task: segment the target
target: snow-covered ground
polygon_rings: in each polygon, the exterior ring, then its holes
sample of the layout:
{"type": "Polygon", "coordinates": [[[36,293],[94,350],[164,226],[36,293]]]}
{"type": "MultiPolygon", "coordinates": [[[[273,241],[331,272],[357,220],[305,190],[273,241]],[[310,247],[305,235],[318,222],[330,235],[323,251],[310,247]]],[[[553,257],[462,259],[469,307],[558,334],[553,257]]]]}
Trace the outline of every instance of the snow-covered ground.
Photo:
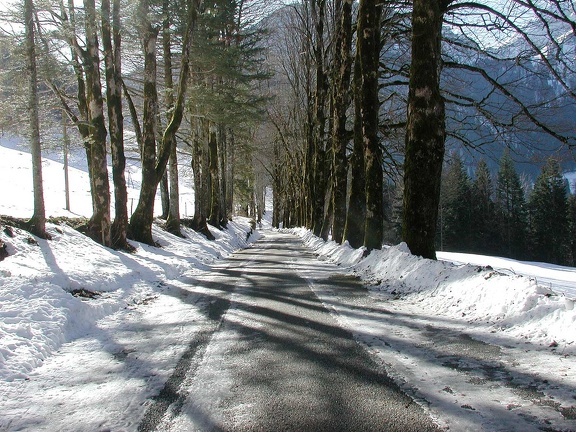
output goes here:
{"type": "MultiPolygon", "coordinates": [[[[212,230],[218,239],[212,243],[186,228],[183,240],[155,228],[154,237],[163,248],[135,244],[137,251],[132,254],[105,249],[65,225],[48,225],[54,240],[30,242],[28,234],[15,229],[13,236],[0,231],[11,255],[0,264],[0,430],[135,430],[149,402],[172,373],[191,336],[206,322],[202,293],[186,282],[205,274],[211,263],[246,245],[249,220],[239,218],[225,231],[212,230]],[[82,299],[68,293],[76,288],[101,292],[97,299],[82,299]]],[[[363,251],[320,240],[303,229],[294,230],[325,264],[338,265],[339,271],[360,277],[370,288],[370,303],[354,305],[338,299],[338,292],[325,290],[316,292],[337,316],[415,397],[428,407],[440,425],[453,430],[528,430],[519,419],[531,417],[550,418],[551,430],[576,430],[576,307],[576,272],[570,268],[473,255],[441,253],[437,262],[411,256],[403,245],[386,248],[362,258],[363,251]],[[460,372],[468,366],[456,365],[453,373],[435,365],[428,335],[444,335],[451,350],[466,349],[470,341],[452,346],[447,340],[460,340],[462,333],[496,346],[502,362],[492,365],[491,374],[506,374],[511,386],[496,386],[485,376],[468,376],[464,381],[460,372]],[[533,387],[532,403],[518,404],[513,394],[533,387]]],[[[32,214],[32,188],[29,153],[0,145],[0,215],[27,217],[32,214]]],[[[90,216],[88,177],[83,169],[71,168],[72,213],[64,210],[63,173],[61,163],[48,160],[43,163],[47,215],[90,216]]],[[[137,198],[137,169],[132,167],[130,196],[137,198]]],[[[183,184],[183,191],[190,198],[193,192],[183,184]]]]}
{"type": "Polygon", "coordinates": [[[323,261],[338,265],[343,272],[362,279],[369,287],[369,300],[350,300],[336,290],[317,290],[317,294],[339,319],[388,369],[390,374],[429,411],[441,426],[454,431],[576,431],[576,321],[574,269],[539,263],[524,263],[506,259],[462,254],[441,253],[439,261],[426,260],[409,254],[405,244],[385,248],[362,259],[363,251],[319,239],[304,229],[292,229],[323,261]]]}
{"type": "MultiPolygon", "coordinates": [[[[257,239],[258,232],[246,239],[251,224],[247,218],[236,218],[225,231],[212,230],[217,240],[209,241],[194,231],[184,228],[185,239],[175,237],[155,227],[152,235],[161,248],[135,243],[136,253],[127,253],[104,248],[67,226],[47,224],[52,240],[33,239],[28,233],[15,228],[11,234],[2,227],[0,238],[6,244],[10,256],[0,263],[0,422],[0,430],[57,430],[62,431],[135,430],[146,408],[147,400],[158,393],[174,369],[176,363],[188,346],[191,337],[206,322],[202,294],[194,291],[186,281],[209,270],[209,265],[257,239]],[[69,292],[82,289],[102,293],[95,299],[76,297],[69,292]]],[[[32,213],[31,156],[24,151],[0,146],[0,214],[28,218],[32,213]]],[[[87,173],[80,169],[70,167],[71,201],[72,213],[64,210],[64,178],[61,163],[45,159],[43,166],[46,207],[48,216],[89,216],[91,207],[87,173]]],[[[131,189],[131,195],[137,197],[137,190],[131,189]]]]}

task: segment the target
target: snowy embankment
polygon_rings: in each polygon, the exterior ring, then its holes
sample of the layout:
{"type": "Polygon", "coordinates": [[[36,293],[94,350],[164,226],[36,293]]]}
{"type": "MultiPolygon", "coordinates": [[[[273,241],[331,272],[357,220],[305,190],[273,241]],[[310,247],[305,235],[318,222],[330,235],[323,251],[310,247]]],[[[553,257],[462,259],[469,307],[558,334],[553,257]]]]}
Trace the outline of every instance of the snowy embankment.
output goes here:
{"type": "MultiPolygon", "coordinates": [[[[165,294],[166,285],[179,285],[179,280],[208,268],[209,264],[247,245],[246,234],[251,230],[248,218],[236,218],[225,231],[212,230],[217,240],[210,241],[192,230],[183,228],[184,238],[175,237],[154,226],[153,237],[162,246],[158,248],[132,242],[136,249],[136,253],[127,253],[104,248],[66,225],[48,224],[47,229],[53,240],[48,241],[35,238],[25,231],[0,227],[0,240],[6,244],[9,257],[0,262],[0,379],[7,382],[27,377],[66,343],[97,334],[108,320],[125,320],[131,310],[138,306],[153,303],[157,315],[151,314],[150,321],[164,325],[182,317],[176,316],[183,301],[165,294]],[[76,297],[71,294],[75,289],[101,293],[94,299],[76,297]],[[164,309],[171,311],[163,314],[164,309]]],[[[15,217],[31,217],[33,208],[31,166],[30,154],[16,149],[0,146],[0,214],[15,217]]],[[[88,176],[85,170],[70,167],[71,206],[74,213],[64,210],[64,186],[63,165],[57,161],[43,159],[44,192],[47,216],[90,216],[91,210],[88,176]]],[[[156,345],[157,350],[172,349],[174,335],[166,335],[156,345]]],[[[180,187],[188,200],[193,193],[184,182],[180,187]]],[[[139,178],[139,170],[133,166],[128,172],[128,177],[139,178]]],[[[129,187],[129,196],[138,198],[138,190],[129,187]]],[[[186,337],[181,335],[182,347],[186,348],[186,337]]]]}
{"type": "Polygon", "coordinates": [[[23,378],[65,343],[91,333],[97,321],[118,311],[155,298],[158,290],[169,281],[179,279],[195,270],[207,269],[207,265],[246,245],[246,234],[250,229],[249,221],[244,218],[229,224],[229,229],[222,231],[212,230],[217,237],[216,241],[211,242],[192,230],[184,229],[185,239],[173,236],[155,227],[154,238],[161,244],[162,249],[135,243],[136,253],[125,253],[104,248],[66,225],[49,225],[48,230],[54,239],[49,241],[36,239],[37,245],[27,232],[15,229],[12,238],[2,231],[0,238],[7,244],[10,257],[0,263],[0,378],[8,381],[23,378]],[[98,298],[91,300],[71,295],[73,290],[85,290],[101,293],[98,298]]]}
{"type": "MultiPolygon", "coordinates": [[[[325,242],[304,229],[294,229],[290,231],[300,236],[306,245],[313,249],[320,257],[347,268],[367,282],[373,294],[394,298],[403,298],[435,314],[458,320],[465,320],[477,329],[484,328],[487,333],[502,333],[520,342],[529,342],[544,346],[556,346],[565,354],[576,354],[576,310],[574,303],[576,284],[571,281],[575,269],[537,263],[514,263],[525,271],[526,275],[512,274],[507,270],[497,268],[500,258],[482,257],[483,266],[461,263],[466,260],[466,254],[439,254],[443,259],[456,261],[432,261],[411,255],[406,245],[402,244],[371,253],[363,259],[363,249],[355,250],[346,245],[338,245],[332,241],[325,242]],[[555,271],[554,279],[549,276],[550,271],[555,271]]],[[[511,267],[512,260],[507,260],[507,269],[511,267]]]]}

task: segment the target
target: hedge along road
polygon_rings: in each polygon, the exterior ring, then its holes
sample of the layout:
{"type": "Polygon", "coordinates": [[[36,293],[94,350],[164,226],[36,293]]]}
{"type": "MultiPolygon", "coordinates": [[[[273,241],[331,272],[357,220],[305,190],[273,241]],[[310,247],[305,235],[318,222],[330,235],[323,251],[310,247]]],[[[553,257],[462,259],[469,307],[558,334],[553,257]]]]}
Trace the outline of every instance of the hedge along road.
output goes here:
{"type": "Polygon", "coordinates": [[[429,416],[388,377],[386,373],[353,338],[351,334],[340,327],[311,289],[310,284],[318,286],[331,283],[330,279],[337,271],[337,267],[318,261],[295,236],[267,231],[265,237],[248,249],[239,252],[213,269],[209,276],[188,281],[192,285],[202,289],[206,297],[206,310],[210,324],[193,340],[164,389],[149,408],[140,426],[141,431],[404,431],[434,431],[438,430],[429,416]]]}

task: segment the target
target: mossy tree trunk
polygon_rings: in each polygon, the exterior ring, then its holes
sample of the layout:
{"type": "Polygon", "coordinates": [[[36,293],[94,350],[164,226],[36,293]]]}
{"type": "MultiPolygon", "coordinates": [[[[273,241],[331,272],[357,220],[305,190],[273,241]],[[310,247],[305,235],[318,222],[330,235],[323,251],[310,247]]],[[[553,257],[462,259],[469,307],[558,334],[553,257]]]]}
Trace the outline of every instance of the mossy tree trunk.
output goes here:
{"type": "Polygon", "coordinates": [[[347,167],[346,150],[350,135],[346,129],[347,111],[350,104],[350,86],[352,59],[351,51],[352,47],[352,0],[338,0],[335,5],[338,26],[335,44],[336,53],[334,59],[333,108],[334,106],[332,133],[333,160],[332,197],[333,222],[332,227],[332,239],[338,243],[342,243],[344,235],[347,208],[346,204],[347,184],[347,167]]]}
{"type": "Polygon", "coordinates": [[[369,250],[382,248],[384,211],[383,206],[383,183],[382,152],[378,138],[378,117],[379,109],[378,86],[378,78],[380,43],[380,7],[376,0],[361,0],[359,5],[357,37],[357,45],[359,52],[361,80],[361,119],[366,181],[365,185],[366,197],[366,210],[364,246],[369,250]]]}
{"type": "Polygon", "coordinates": [[[111,246],[110,192],[107,163],[107,150],[106,146],[107,134],[104,113],[104,105],[100,73],[99,45],[97,33],[95,0],[84,0],[84,6],[86,13],[85,27],[86,37],[86,49],[84,63],[86,82],[86,97],[88,109],[88,119],[90,127],[89,141],[86,145],[90,147],[90,153],[89,167],[91,174],[91,189],[93,205],[93,213],[88,224],[88,234],[95,240],[106,246],[111,246]]]}
{"type": "Polygon", "coordinates": [[[312,20],[314,27],[315,44],[313,48],[314,52],[315,68],[314,110],[313,123],[313,159],[312,164],[314,188],[312,207],[312,231],[316,236],[321,236],[326,200],[327,171],[326,142],[326,110],[328,81],[325,66],[325,46],[324,42],[325,30],[326,0],[313,0],[311,4],[312,20]]]}
{"type": "Polygon", "coordinates": [[[128,198],[125,174],[126,159],[124,154],[122,100],[121,65],[120,5],[120,0],[113,0],[112,18],[110,12],[110,0],[102,0],[101,4],[102,24],[102,39],[105,67],[107,105],[112,162],[112,170],[114,187],[115,213],[114,221],[111,228],[112,246],[118,249],[130,249],[127,240],[128,212],[127,207],[128,198]]]}
{"type": "Polygon", "coordinates": [[[410,73],[404,171],[403,239],[407,244],[412,254],[432,259],[436,258],[435,245],[443,159],[445,151],[445,114],[444,101],[440,93],[441,51],[441,37],[443,13],[450,2],[437,0],[413,0],[413,11],[412,57],[410,73]]]}
{"type": "Polygon", "coordinates": [[[354,248],[358,248],[362,246],[364,241],[366,210],[365,169],[363,147],[361,115],[361,82],[360,63],[359,56],[360,52],[357,50],[354,65],[354,78],[353,82],[354,94],[354,108],[355,114],[353,140],[353,149],[350,159],[350,197],[349,197],[344,238],[354,248]]]}
{"type": "MultiPolygon", "coordinates": [[[[179,181],[177,151],[176,141],[171,149],[168,165],[168,208],[166,224],[166,230],[177,236],[182,236],[180,228],[180,213],[179,202],[180,198],[179,189],[179,181]]],[[[171,28],[169,9],[169,0],[163,0],[164,20],[162,26],[162,36],[164,67],[165,92],[165,102],[167,113],[167,121],[169,121],[174,107],[174,90],[172,60],[171,43],[171,28]]]]}
{"type": "Polygon", "coordinates": [[[192,36],[197,19],[197,2],[192,2],[188,7],[186,22],[186,28],[182,44],[182,57],[177,92],[171,117],[162,135],[160,146],[156,153],[156,114],[158,110],[158,97],[156,77],[156,43],[158,35],[158,30],[154,28],[148,20],[149,5],[147,0],[140,0],[140,11],[142,19],[141,27],[143,46],[145,57],[144,84],[144,103],[142,145],[142,181],[139,202],[130,221],[129,232],[133,239],[149,244],[154,244],[151,231],[154,207],[154,199],[159,182],[166,171],[166,167],[173,148],[176,144],[176,134],[181,124],[184,113],[185,98],[189,74],[190,52],[192,36]]]}

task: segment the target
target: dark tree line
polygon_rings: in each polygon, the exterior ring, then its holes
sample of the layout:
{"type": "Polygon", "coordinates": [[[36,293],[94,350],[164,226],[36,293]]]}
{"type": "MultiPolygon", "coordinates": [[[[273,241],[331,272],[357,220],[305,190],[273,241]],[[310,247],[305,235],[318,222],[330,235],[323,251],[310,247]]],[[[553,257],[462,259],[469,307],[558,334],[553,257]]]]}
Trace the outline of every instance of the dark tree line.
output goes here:
{"type": "Polygon", "coordinates": [[[472,180],[459,155],[455,154],[451,157],[442,179],[437,245],[440,250],[467,252],[503,256],[518,259],[548,262],[567,265],[575,265],[576,257],[573,253],[575,240],[572,234],[576,227],[573,208],[576,203],[576,198],[569,192],[568,183],[562,175],[558,160],[552,157],[547,160],[533,185],[522,182],[510,153],[506,152],[500,161],[496,175],[491,174],[485,161],[481,159],[475,167],[475,173],[472,180]]]}

